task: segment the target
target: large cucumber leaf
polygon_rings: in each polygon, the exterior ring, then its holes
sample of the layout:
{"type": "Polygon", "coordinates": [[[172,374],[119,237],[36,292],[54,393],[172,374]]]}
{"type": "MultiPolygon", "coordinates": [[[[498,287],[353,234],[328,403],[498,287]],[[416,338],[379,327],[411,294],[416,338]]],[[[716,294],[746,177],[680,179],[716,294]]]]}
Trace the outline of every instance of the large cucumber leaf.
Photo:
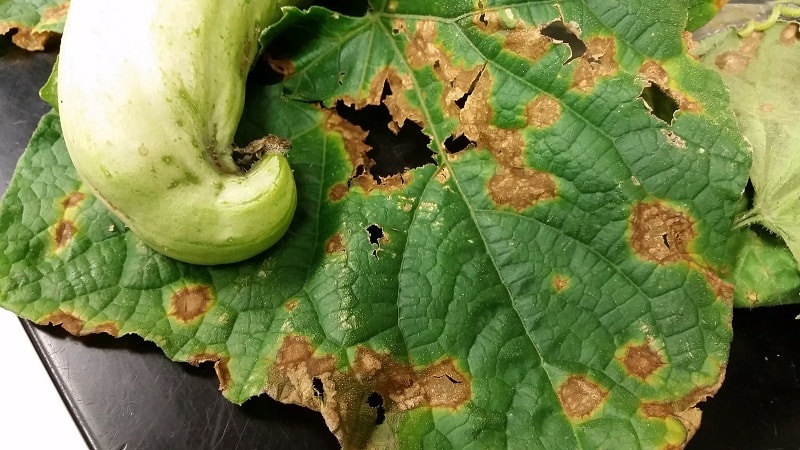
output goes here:
{"type": "Polygon", "coordinates": [[[300,193],[297,215],[287,236],[272,250],[242,264],[214,267],[183,265],[154,253],[123,228],[83,187],[68,160],[55,112],[44,117],[0,205],[0,304],[37,323],[59,323],[73,333],[137,334],[158,344],[171,359],[193,363],[214,361],[224,396],[237,403],[264,392],[277,399],[318,409],[345,448],[655,448],[684,445],[698,425],[700,413],[693,405],[718,389],[728,357],[733,288],[717,274],[730,271],[726,245],[751,163],[719,77],[687,54],[685,0],[604,2],[375,0],[365,17],[350,17],[318,8],[288,11],[286,21],[270,34],[269,63],[286,78],[276,84],[252,84],[240,132],[242,141],[271,132],[292,139],[291,159],[300,193]],[[372,125],[368,131],[352,122],[384,113],[390,144],[410,134],[413,167],[395,173],[380,163],[387,133],[372,125]],[[646,103],[659,94],[674,103],[674,116],[646,103]]]}

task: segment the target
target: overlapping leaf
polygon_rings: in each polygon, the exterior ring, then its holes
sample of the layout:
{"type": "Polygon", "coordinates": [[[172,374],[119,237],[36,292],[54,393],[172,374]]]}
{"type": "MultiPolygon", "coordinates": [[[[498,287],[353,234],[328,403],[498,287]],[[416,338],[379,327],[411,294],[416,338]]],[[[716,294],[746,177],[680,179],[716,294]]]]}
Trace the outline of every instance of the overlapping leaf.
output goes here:
{"type": "Polygon", "coordinates": [[[753,146],[753,162],[751,177],[755,193],[751,211],[741,219],[743,225],[761,223],[784,241],[761,239],[754,233],[744,232],[737,238],[742,252],[737,262],[736,281],[743,296],[739,299],[743,305],[753,306],[775,302],[795,302],[800,301],[795,291],[800,283],[797,261],[800,257],[800,234],[797,198],[800,193],[800,183],[798,134],[796,114],[800,97],[795,88],[800,77],[800,47],[797,23],[779,23],[763,32],[755,32],[742,39],[733,29],[712,37],[704,43],[702,59],[707,66],[719,71],[732,93],[732,104],[742,131],[753,146]]]}
{"type": "Polygon", "coordinates": [[[319,409],[345,447],[506,448],[652,448],[686,443],[700,415],[692,405],[717,389],[729,346],[732,287],[716,276],[726,265],[726,245],[750,159],[728,107],[727,94],[717,77],[686,54],[684,1],[566,2],[474,2],[450,1],[375,1],[366,17],[352,18],[317,8],[289,11],[286,21],[270,35],[269,60],[287,78],[279,84],[251,86],[240,139],[274,133],[292,139],[291,159],[300,192],[298,211],[289,233],[274,250],[244,263],[214,268],[178,264],[147,249],[82,188],[67,158],[55,113],[44,118],[0,207],[0,303],[37,323],[61,323],[73,333],[135,333],[157,343],[173,359],[192,362],[215,361],[224,394],[237,403],[265,391],[277,399],[319,409]],[[382,107],[391,115],[390,130],[418,127],[430,143],[417,151],[432,162],[391,175],[377,176],[371,134],[344,118],[348,111],[382,107]],[[640,96],[647,85],[655,85],[678,104],[674,119],[655,117],[640,96]],[[581,41],[568,44],[547,34],[558,28],[581,41]]]}

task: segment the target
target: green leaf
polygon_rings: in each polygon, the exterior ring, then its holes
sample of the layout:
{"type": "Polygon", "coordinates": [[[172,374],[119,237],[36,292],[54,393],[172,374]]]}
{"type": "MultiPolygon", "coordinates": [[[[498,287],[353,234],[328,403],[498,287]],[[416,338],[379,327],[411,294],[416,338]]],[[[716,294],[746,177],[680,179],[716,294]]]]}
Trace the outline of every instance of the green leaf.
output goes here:
{"type": "Polygon", "coordinates": [[[735,233],[731,241],[736,263],[732,272],[728,278],[735,286],[735,306],[748,308],[800,302],[800,273],[793,255],[782,241],[777,237],[764,233],[758,233],[750,229],[745,229],[735,233]]]}
{"type": "Polygon", "coordinates": [[[684,0],[688,9],[688,21],[686,29],[690,31],[694,31],[700,28],[707,23],[717,15],[722,7],[729,1],[727,0],[684,0]]]}
{"type": "Polygon", "coordinates": [[[293,140],[289,156],[298,184],[298,210],[287,236],[267,253],[237,265],[204,267],[176,263],[145,247],[84,190],[69,162],[54,112],[45,117],[23,158],[0,207],[0,303],[37,323],[60,323],[73,333],[138,334],[158,344],[171,359],[190,362],[215,361],[224,396],[237,403],[264,392],[279,400],[319,409],[345,448],[653,448],[684,444],[699,423],[696,403],[717,390],[727,360],[733,289],[716,274],[728,270],[726,245],[749,169],[749,152],[738,133],[721,80],[684,52],[684,1],[562,2],[486,2],[375,1],[366,17],[349,17],[322,9],[288,10],[285,24],[269,38],[268,62],[288,77],[278,84],[251,84],[239,139],[273,133],[293,140]],[[422,141],[410,151],[423,163],[394,172],[384,165],[379,135],[396,144],[393,130],[422,141]],[[655,117],[640,97],[647,84],[655,84],[679,105],[671,121],[655,117]],[[555,21],[585,44],[583,54],[540,32],[555,21]],[[376,426],[377,410],[367,401],[375,392],[383,401],[386,422],[376,426]],[[367,131],[348,121],[390,115],[367,131]],[[469,145],[454,147],[451,142],[462,135],[469,145]]]}
{"type": "Polygon", "coordinates": [[[61,33],[69,4],[68,0],[0,0],[0,35],[3,35],[15,29],[15,33],[12,37],[13,42],[19,46],[28,50],[42,50],[54,33],[61,33]]]}
{"type": "Polygon", "coordinates": [[[800,131],[797,127],[796,113],[800,95],[795,88],[800,81],[800,50],[796,24],[779,23],[763,32],[755,32],[742,39],[733,30],[711,39],[705,46],[703,60],[705,64],[718,70],[732,93],[732,104],[742,131],[753,147],[753,164],[750,176],[755,192],[752,210],[741,220],[741,224],[761,223],[782,238],[800,265],[800,162],[797,157],[800,153],[800,131]]]}

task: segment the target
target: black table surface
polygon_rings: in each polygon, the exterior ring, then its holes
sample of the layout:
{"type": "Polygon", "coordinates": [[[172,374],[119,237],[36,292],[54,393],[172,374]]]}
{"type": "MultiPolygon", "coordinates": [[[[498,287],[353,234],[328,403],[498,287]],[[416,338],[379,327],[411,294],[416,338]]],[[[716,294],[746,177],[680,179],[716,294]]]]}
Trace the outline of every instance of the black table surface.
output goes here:
{"type": "MultiPolygon", "coordinates": [[[[241,406],[232,405],[221,396],[212,367],[208,365],[197,367],[171,362],[153,345],[131,335],[117,339],[104,334],[74,338],[60,328],[39,326],[23,321],[23,325],[89,446],[98,449],[304,449],[338,448],[336,441],[327,430],[319,414],[299,407],[279,404],[264,396],[252,399],[241,406]]],[[[800,305],[737,311],[734,315],[734,337],[726,380],[718,394],[700,406],[704,410],[703,423],[688,449],[800,449],[800,319],[800,305]]],[[[5,190],[15,165],[39,119],[50,107],[38,98],[38,90],[44,83],[55,59],[53,52],[28,54],[11,48],[0,40],[0,192],[5,190]]]]}

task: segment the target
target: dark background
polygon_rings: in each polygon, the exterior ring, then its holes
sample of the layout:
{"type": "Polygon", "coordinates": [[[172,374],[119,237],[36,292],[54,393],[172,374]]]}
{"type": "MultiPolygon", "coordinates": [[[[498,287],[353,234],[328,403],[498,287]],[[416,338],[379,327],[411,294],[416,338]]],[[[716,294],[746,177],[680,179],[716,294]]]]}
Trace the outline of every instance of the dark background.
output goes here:
{"type": "MultiPolygon", "coordinates": [[[[252,399],[241,406],[232,405],[220,395],[212,367],[208,364],[197,367],[171,362],[153,345],[133,335],[117,339],[102,334],[75,339],[60,328],[36,326],[24,321],[24,326],[91,448],[102,449],[230,449],[234,448],[307,449],[339,448],[319,415],[303,408],[279,404],[264,396],[252,399]]],[[[704,411],[703,424],[688,448],[693,450],[718,449],[800,449],[800,319],[800,305],[737,311],[734,315],[734,337],[726,380],[718,395],[700,406],[704,411]]],[[[50,108],[38,98],[38,90],[44,83],[55,59],[54,52],[27,54],[11,47],[6,37],[0,37],[0,191],[4,191],[15,165],[39,119],[50,108]]]]}

